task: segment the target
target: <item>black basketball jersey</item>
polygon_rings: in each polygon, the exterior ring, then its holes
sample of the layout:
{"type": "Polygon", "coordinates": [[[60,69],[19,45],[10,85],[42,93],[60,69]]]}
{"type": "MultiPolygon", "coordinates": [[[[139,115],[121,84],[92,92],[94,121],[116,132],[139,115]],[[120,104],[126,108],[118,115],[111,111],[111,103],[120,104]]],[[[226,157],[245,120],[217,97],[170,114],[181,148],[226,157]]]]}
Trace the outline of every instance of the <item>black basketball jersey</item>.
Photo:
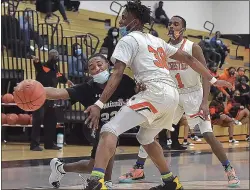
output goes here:
{"type": "MultiPolygon", "coordinates": [[[[104,106],[105,107],[101,110],[100,123],[100,127],[114,117],[119,110],[125,103],[125,102],[135,94],[135,83],[133,79],[124,74],[122,79],[119,85],[116,90],[108,101],[104,106]]],[[[104,89],[100,88],[100,87],[97,83],[93,82],[90,82],[86,83],[71,87],[66,89],[68,91],[72,104],[79,102],[87,108],[89,106],[93,105],[100,97],[104,89]]]]}

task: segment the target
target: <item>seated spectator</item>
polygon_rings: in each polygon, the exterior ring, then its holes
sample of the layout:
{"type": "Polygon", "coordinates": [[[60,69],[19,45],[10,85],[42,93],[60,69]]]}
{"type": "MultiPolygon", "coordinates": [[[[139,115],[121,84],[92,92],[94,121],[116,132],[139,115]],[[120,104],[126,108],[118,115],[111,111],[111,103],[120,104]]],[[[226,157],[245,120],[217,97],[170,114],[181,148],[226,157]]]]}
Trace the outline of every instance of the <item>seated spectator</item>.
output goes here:
{"type": "Polygon", "coordinates": [[[24,12],[24,15],[19,17],[20,29],[21,29],[23,34],[24,34],[24,40],[25,44],[29,50],[29,46],[32,51],[36,50],[35,49],[33,45],[32,47],[30,44],[30,40],[34,40],[36,44],[37,44],[41,51],[42,50],[47,51],[49,50],[45,47],[44,46],[42,38],[39,36],[38,32],[35,31],[33,26],[34,22],[33,18],[32,11],[28,11],[24,12]]]}
{"type": "Polygon", "coordinates": [[[28,51],[25,46],[25,44],[23,40],[23,36],[22,32],[20,28],[20,25],[18,21],[15,17],[14,15],[15,13],[15,7],[9,5],[5,15],[1,15],[1,42],[2,50],[5,48],[11,51],[13,57],[19,57],[23,58],[25,57],[29,57],[28,52],[28,51]]]}
{"type": "Polygon", "coordinates": [[[205,37],[203,41],[202,39],[198,44],[201,48],[203,52],[205,59],[208,65],[211,64],[217,63],[216,62],[216,56],[215,52],[214,54],[215,50],[210,43],[210,41],[209,37],[205,37]]]}
{"type": "Polygon", "coordinates": [[[84,75],[84,70],[87,70],[87,58],[85,54],[84,54],[80,45],[81,44],[76,43],[72,45],[72,56],[68,57],[68,68],[69,72],[68,74],[72,81],[76,83],[77,82],[73,81],[74,79],[78,78],[82,78],[84,75]]]}
{"type": "Polygon", "coordinates": [[[238,75],[236,79],[236,83],[237,83],[241,82],[238,80],[242,77],[240,76],[244,76],[246,78],[247,84],[249,82],[249,78],[245,75],[245,71],[247,71],[243,68],[245,67],[238,67],[237,71],[238,75]]]}
{"type": "Polygon", "coordinates": [[[104,41],[101,47],[102,49],[106,49],[108,51],[107,58],[110,62],[110,59],[117,44],[118,43],[119,31],[116,27],[111,27],[108,31],[108,33],[104,40],[104,41]]]}
{"type": "Polygon", "coordinates": [[[64,0],[36,0],[36,11],[38,11],[46,14],[46,18],[49,19],[52,15],[53,12],[59,11],[63,18],[65,22],[69,24],[70,23],[67,17],[66,12],[64,6],[64,0]]]}
{"type": "Polygon", "coordinates": [[[250,88],[248,84],[247,83],[247,78],[245,76],[241,76],[239,79],[239,83],[236,85],[235,89],[239,91],[240,93],[241,104],[245,107],[247,107],[250,111],[250,88]]]}
{"type": "Polygon", "coordinates": [[[224,70],[224,73],[220,74],[218,78],[219,80],[223,80],[227,81],[231,83],[233,87],[234,88],[230,89],[224,87],[220,87],[218,88],[229,100],[233,93],[233,92],[235,89],[236,73],[236,69],[233,67],[229,67],[229,68],[224,70]]]}
{"type": "Polygon", "coordinates": [[[164,24],[167,28],[168,27],[169,19],[164,10],[163,9],[163,1],[160,1],[159,4],[158,8],[155,10],[155,21],[156,23],[160,23],[164,24]]]}
{"type": "Polygon", "coordinates": [[[65,0],[64,0],[64,4],[66,8],[67,12],[68,11],[78,12],[80,4],[80,1],[65,0]]]}
{"type": "Polygon", "coordinates": [[[215,34],[215,35],[210,41],[211,44],[214,49],[215,47],[215,51],[221,55],[221,60],[217,60],[218,62],[220,61],[220,63],[219,68],[221,69],[223,64],[225,63],[225,59],[229,52],[229,50],[225,44],[224,46],[224,44],[220,38],[221,34],[218,30],[215,34]]]}
{"type": "MultiPolygon", "coordinates": [[[[228,101],[227,104],[225,111],[225,113],[229,114],[231,117],[235,119],[235,121],[239,121],[238,125],[241,124],[246,124],[248,129],[249,134],[250,133],[249,116],[250,114],[248,109],[244,107],[241,103],[242,102],[240,93],[237,89],[234,93],[233,98],[228,101]]],[[[246,138],[247,141],[249,141],[249,135],[247,135],[246,138]]]]}
{"type": "Polygon", "coordinates": [[[238,141],[237,141],[233,138],[234,128],[233,128],[235,124],[234,119],[229,116],[225,114],[224,115],[225,106],[224,108],[223,98],[223,94],[222,92],[218,92],[214,97],[209,106],[210,113],[211,117],[211,121],[213,125],[218,125],[224,127],[228,127],[229,137],[229,142],[232,143],[238,143],[238,141]]]}

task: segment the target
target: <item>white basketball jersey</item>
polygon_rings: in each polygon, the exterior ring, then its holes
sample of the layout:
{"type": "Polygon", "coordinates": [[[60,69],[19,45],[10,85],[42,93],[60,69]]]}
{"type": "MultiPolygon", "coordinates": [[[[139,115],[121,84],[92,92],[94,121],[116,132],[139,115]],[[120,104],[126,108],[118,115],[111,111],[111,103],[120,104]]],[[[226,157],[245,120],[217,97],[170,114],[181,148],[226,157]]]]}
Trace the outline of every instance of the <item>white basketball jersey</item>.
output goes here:
{"type": "MultiPolygon", "coordinates": [[[[188,92],[193,91],[202,87],[201,80],[201,75],[192,69],[188,64],[171,59],[168,60],[168,65],[170,72],[171,75],[175,82],[176,82],[178,90],[180,93],[184,92],[188,92]]],[[[173,45],[173,46],[186,52],[191,55],[192,55],[193,44],[195,44],[191,41],[186,39],[183,39],[179,44],[173,45]]]]}
{"type": "Polygon", "coordinates": [[[172,78],[168,69],[168,65],[167,63],[168,57],[176,53],[178,49],[168,44],[163,40],[159,38],[155,37],[150,34],[137,31],[133,31],[119,41],[114,51],[111,59],[114,64],[116,60],[121,61],[131,68],[133,72],[134,76],[137,81],[141,81],[146,83],[157,80],[158,82],[163,80],[169,84],[175,87],[176,86],[172,78]]]}

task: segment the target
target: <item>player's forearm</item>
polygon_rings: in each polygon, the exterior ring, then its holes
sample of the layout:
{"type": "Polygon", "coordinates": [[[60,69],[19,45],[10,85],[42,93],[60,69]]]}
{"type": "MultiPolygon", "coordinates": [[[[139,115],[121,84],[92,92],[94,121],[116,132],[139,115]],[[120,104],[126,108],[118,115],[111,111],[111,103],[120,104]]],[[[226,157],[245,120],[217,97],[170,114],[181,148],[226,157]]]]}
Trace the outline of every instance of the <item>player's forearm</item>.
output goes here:
{"type": "Polygon", "coordinates": [[[123,73],[118,72],[114,71],[114,73],[113,73],[108,81],[108,82],[100,98],[100,101],[105,104],[110,98],[117,88],[122,78],[123,74],[123,73]]]}
{"type": "Polygon", "coordinates": [[[210,82],[213,77],[210,73],[208,69],[200,62],[195,58],[189,54],[181,50],[178,50],[174,55],[170,56],[171,59],[178,60],[178,61],[183,62],[187,64],[195,71],[200,74],[210,82]]]}
{"type": "Polygon", "coordinates": [[[188,54],[186,54],[186,58],[185,63],[186,63],[194,70],[199,73],[203,76],[203,78],[207,79],[209,82],[213,77],[205,66],[201,63],[195,58],[191,56],[188,54]]]}
{"type": "Polygon", "coordinates": [[[57,100],[61,99],[66,100],[64,99],[69,99],[69,95],[66,89],[59,89],[50,87],[46,87],[44,88],[46,92],[46,99],[51,100],[57,100]]]}
{"type": "Polygon", "coordinates": [[[210,82],[206,79],[203,77],[202,83],[203,89],[203,102],[206,101],[207,102],[208,101],[208,97],[210,92],[210,82]]]}

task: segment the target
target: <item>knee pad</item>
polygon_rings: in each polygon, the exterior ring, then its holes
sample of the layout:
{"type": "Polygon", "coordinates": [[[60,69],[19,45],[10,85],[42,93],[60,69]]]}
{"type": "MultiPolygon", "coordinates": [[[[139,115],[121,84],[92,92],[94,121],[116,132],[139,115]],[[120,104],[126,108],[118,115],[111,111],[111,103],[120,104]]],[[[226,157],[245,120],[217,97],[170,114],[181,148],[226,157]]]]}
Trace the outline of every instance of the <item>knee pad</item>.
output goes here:
{"type": "Polygon", "coordinates": [[[111,122],[109,122],[104,125],[103,126],[100,132],[100,134],[104,132],[108,132],[113,134],[118,137],[120,134],[118,134],[111,122]]]}
{"type": "Polygon", "coordinates": [[[143,158],[145,158],[145,160],[148,156],[147,152],[145,150],[142,145],[141,145],[139,149],[138,157],[143,158]]]}
{"type": "Polygon", "coordinates": [[[152,143],[153,141],[154,143],[154,137],[150,137],[142,134],[143,133],[139,133],[141,132],[139,131],[136,136],[136,137],[138,141],[141,145],[147,145],[152,143]]]}

